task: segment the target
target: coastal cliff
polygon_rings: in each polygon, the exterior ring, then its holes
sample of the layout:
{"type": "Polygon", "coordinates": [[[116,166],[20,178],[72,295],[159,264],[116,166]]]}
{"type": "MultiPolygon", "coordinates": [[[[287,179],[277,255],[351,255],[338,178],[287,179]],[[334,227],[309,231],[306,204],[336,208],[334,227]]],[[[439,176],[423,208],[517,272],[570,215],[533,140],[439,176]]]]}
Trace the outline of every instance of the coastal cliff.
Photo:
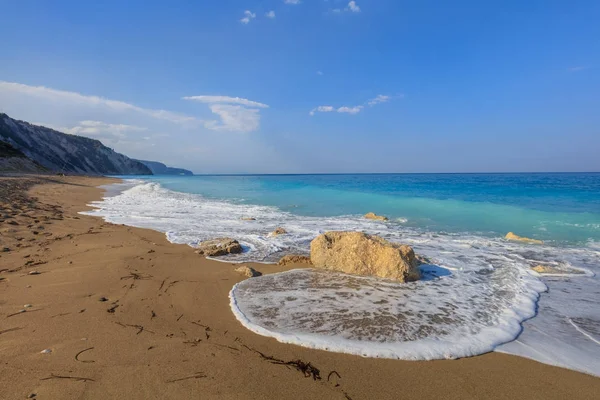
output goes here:
{"type": "Polygon", "coordinates": [[[154,161],[140,160],[135,160],[147,166],[151,170],[154,175],[184,175],[189,176],[193,175],[193,172],[185,169],[179,168],[169,167],[162,163],[154,161]]]}
{"type": "Polygon", "coordinates": [[[115,175],[125,174],[138,175],[152,175],[152,170],[145,165],[113,150],[103,145],[100,141],[80,136],[62,133],[46,127],[33,125],[27,122],[14,119],[5,114],[0,113],[0,139],[24,154],[27,158],[51,171],[69,173],[100,175],[104,174],[115,175]]]}
{"type": "Polygon", "coordinates": [[[16,149],[8,143],[0,141],[0,172],[16,172],[39,173],[47,172],[45,168],[28,158],[20,151],[16,149]]]}

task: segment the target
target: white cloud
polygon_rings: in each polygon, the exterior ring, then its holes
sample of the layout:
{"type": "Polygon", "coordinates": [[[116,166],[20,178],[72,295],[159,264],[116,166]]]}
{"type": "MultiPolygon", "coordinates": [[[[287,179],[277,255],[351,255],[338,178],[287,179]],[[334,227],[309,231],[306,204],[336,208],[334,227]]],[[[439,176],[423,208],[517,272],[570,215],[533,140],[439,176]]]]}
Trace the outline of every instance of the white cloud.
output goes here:
{"type": "Polygon", "coordinates": [[[297,5],[301,3],[301,1],[299,0],[284,0],[285,5],[286,4],[297,5]]]}
{"type": "Polygon", "coordinates": [[[50,101],[54,103],[72,106],[84,106],[107,109],[121,113],[133,112],[178,124],[189,124],[197,121],[196,118],[164,110],[149,109],[140,107],[132,104],[120,101],[108,99],[96,96],[84,95],[76,92],[72,92],[53,89],[42,86],[31,86],[23,84],[3,81],[0,81],[0,100],[14,96],[21,96],[32,97],[50,101]]]}
{"type": "Polygon", "coordinates": [[[334,112],[341,113],[356,114],[362,111],[365,107],[365,105],[374,106],[378,104],[385,103],[391,100],[395,97],[403,97],[403,95],[394,96],[394,97],[387,95],[379,95],[374,98],[369,100],[363,105],[351,106],[343,106],[336,108],[329,106],[320,106],[313,109],[309,112],[309,115],[314,116],[316,112],[334,112]]]}
{"type": "Polygon", "coordinates": [[[571,72],[579,72],[591,68],[588,66],[574,66],[576,67],[572,67],[568,68],[568,71],[571,72]]]}
{"type": "Polygon", "coordinates": [[[184,100],[199,101],[199,102],[212,104],[213,103],[236,104],[245,106],[263,108],[268,108],[269,106],[265,104],[258,102],[238,97],[220,96],[202,95],[200,96],[189,96],[183,97],[184,100]]]}
{"type": "Polygon", "coordinates": [[[387,102],[391,100],[391,96],[385,95],[378,95],[378,96],[368,101],[367,103],[369,106],[373,106],[378,104],[387,102]]]}
{"type": "Polygon", "coordinates": [[[202,95],[200,96],[187,96],[182,98],[185,100],[196,101],[207,104],[213,113],[219,116],[220,121],[205,121],[204,126],[210,130],[225,131],[250,132],[258,129],[260,120],[260,108],[269,108],[266,104],[238,97],[202,95]]]}
{"type": "Polygon", "coordinates": [[[347,10],[351,12],[357,13],[361,11],[360,7],[356,4],[356,1],[350,1],[346,9],[347,10]]]}
{"type": "Polygon", "coordinates": [[[344,107],[339,107],[337,110],[338,113],[343,113],[356,114],[360,112],[364,107],[362,106],[356,106],[350,107],[342,106],[344,107]]]}
{"type": "Polygon", "coordinates": [[[268,12],[264,15],[268,18],[274,19],[276,16],[275,12],[272,10],[268,12]]]}
{"type": "Polygon", "coordinates": [[[244,16],[241,20],[240,18],[240,22],[244,24],[248,24],[252,19],[256,18],[256,14],[248,10],[244,11],[244,16]]]}

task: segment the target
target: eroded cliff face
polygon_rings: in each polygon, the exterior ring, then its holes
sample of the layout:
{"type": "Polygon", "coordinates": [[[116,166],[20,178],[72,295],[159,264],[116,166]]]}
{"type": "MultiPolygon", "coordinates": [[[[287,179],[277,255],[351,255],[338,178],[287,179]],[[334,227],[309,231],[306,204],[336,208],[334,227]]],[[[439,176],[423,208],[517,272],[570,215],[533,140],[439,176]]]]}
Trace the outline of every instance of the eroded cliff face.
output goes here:
{"type": "Polygon", "coordinates": [[[28,158],[21,152],[8,143],[0,141],[0,173],[17,173],[21,172],[30,173],[42,173],[47,171],[45,168],[28,158]]]}
{"type": "Polygon", "coordinates": [[[23,153],[30,159],[51,171],[69,173],[118,175],[122,174],[141,175],[152,175],[151,170],[143,164],[113,150],[103,145],[100,141],[80,136],[62,133],[46,127],[33,125],[27,122],[13,119],[7,115],[0,113],[0,141],[6,142],[23,153]]]}

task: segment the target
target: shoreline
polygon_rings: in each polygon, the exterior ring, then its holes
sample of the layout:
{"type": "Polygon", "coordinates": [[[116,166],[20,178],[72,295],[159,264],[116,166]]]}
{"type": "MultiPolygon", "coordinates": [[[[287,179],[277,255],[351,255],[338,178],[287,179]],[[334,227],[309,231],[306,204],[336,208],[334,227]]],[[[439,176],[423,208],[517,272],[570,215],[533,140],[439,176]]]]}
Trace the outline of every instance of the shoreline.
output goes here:
{"type": "MultiPolygon", "coordinates": [[[[229,306],[229,290],[244,278],[233,271],[239,264],[200,258],[190,246],[169,243],[164,234],[156,231],[108,223],[100,218],[77,214],[90,208],[85,205],[102,197],[103,190],[96,186],[119,181],[111,178],[53,177],[52,181],[31,187],[29,193],[40,200],[29,206],[26,198],[21,199],[24,210],[14,217],[20,225],[1,224],[3,244],[11,250],[0,255],[0,279],[0,353],[4,366],[0,381],[9,398],[25,398],[33,392],[40,398],[186,399],[201,395],[211,398],[347,398],[353,399],[382,398],[555,398],[591,399],[600,392],[600,378],[501,353],[492,353],[457,360],[411,361],[366,358],[299,347],[254,334],[237,321],[229,306]],[[19,221],[40,220],[31,229],[19,221]],[[26,304],[33,305],[26,312],[17,313],[26,304]],[[279,360],[290,365],[275,364],[269,357],[279,360]],[[40,354],[43,349],[52,349],[50,354],[40,354]],[[314,379],[315,367],[321,379],[314,379]]],[[[275,264],[245,263],[266,274],[292,269],[299,266],[280,267],[275,264]]],[[[1,181],[35,179],[30,177],[0,178],[1,181]]]]}

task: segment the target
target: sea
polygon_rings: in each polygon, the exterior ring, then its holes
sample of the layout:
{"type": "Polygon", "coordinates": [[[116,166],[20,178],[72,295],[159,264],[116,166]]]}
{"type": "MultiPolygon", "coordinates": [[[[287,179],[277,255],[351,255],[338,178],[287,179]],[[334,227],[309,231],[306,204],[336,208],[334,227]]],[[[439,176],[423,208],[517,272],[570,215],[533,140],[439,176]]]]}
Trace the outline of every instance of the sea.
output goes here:
{"type": "Polygon", "coordinates": [[[127,176],[122,183],[109,186],[103,199],[92,204],[96,208],[88,213],[114,223],[163,231],[169,241],[194,246],[200,241],[221,237],[233,237],[245,247],[242,254],[221,257],[218,261],[274,263],[284,254],[308,254],[312,238],[328,230],[361,231],[411,246],[430,263],[420,267],[424,279],[404,284],[375,278],[354,276],[312,269],[301,269],[244,280],[232,288],[230,295],[231,310],[242,324],[256,333],[303,346],[364,356],[413,360],[452,359],[499,351],[598,376],[600,375],[600,173],[527,173],[519,174],[382,174],[127,176]],[[510,241],[504,238],[508,232],[545,242],[541,245],[510,241]],[[361,217],[368,211],[387,216],[389,221],[372,221],[361,217]],[[540,274],[530,268],[540,265],[553,267],[553,274],[540,274]],[[281,226],[289,233],[275,236],[269,233],[281,226]]]}

